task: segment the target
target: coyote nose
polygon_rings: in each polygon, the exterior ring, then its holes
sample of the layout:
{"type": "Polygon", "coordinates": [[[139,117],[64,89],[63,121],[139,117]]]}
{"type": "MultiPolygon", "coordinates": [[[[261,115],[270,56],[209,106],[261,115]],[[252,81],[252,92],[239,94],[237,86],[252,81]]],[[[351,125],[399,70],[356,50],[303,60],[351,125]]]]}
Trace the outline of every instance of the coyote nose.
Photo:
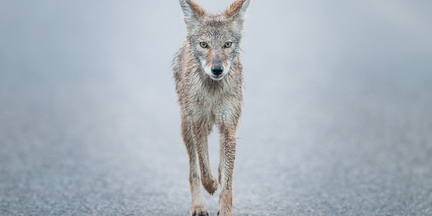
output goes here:
{"type": "Polygon", "coordinates": [[[213,68],[211,69],[213,74],[215,75],[219,75],[222,74],[223,70],[223,67],[219,66],[213,66],[215,67],[211,67],[213,68]]]}

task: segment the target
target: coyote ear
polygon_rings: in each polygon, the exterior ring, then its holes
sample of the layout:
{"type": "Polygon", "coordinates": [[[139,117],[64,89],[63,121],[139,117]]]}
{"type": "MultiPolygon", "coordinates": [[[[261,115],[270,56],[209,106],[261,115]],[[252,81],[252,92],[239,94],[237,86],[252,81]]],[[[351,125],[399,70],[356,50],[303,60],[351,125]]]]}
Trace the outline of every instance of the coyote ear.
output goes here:
{"type": "Polygon", "coordinates": [[[203,17],[206,14],[204,10],[197,4],[191,0],[179,0],[184,16],[184,19],[188,28],[196,26],[199,22],[199,19],[203,17]]]}
{"type": "Polygon", "coordinates": [[[245,14],[250,2],[250,0],[237,0],[229,6],[223,13],[224,13],[228,16],[233,18],[234,20],[235,21],[242,26],[244,20],[245,14]]]}

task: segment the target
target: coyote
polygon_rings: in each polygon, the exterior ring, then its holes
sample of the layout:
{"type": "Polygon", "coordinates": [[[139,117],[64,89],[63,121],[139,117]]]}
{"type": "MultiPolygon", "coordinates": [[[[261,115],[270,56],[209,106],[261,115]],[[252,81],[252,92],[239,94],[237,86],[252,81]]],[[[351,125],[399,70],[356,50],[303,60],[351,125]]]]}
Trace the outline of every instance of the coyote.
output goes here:
{"type": "Polygon", "coordinates": [[[219,208],[218,215],[232,215],[232,188],[233,174],[236,146],[236,131],[242,108],[242,66],[239,59],[240,43],[245,13],[251,0],[237,0],[224,11],[215,15],[209,14],[191,0],[179,0],[183,12],[187,30],[187,35],[174,60],[173,68],[178,102],[181,110],[181,134],[189,156],[190,172],[189,179],[192,198],[191,216],[209,216],[202,200],[200,185],[200,176],[197,169],[197,154],[201,173],[201,182],[205,190],[212,195],[217,191],[219,181],[221,189],[219,200],[219,208]],[[218,181],[213,177],[210,168],[207,138],[214,124],[218,127],[220,134],[220,159],[218,171],[218,181]]]}

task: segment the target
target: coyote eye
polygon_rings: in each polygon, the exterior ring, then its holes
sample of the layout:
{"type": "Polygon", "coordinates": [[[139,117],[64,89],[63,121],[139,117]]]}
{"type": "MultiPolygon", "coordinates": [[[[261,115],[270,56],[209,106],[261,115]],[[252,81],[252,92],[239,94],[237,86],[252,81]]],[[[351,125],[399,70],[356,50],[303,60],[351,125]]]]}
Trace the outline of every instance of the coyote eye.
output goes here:
{"type": "Polygon", "coordinates": [[[226,42],[224,46],[226,48],[228,48],[232,46],[232,42],[226,42]]]}
{"type": "Polygon", "coordinates": [[[205,42],[200,42],[200,46],[203,48],[207,48],[208,46],[209,45],[205,42]]]}

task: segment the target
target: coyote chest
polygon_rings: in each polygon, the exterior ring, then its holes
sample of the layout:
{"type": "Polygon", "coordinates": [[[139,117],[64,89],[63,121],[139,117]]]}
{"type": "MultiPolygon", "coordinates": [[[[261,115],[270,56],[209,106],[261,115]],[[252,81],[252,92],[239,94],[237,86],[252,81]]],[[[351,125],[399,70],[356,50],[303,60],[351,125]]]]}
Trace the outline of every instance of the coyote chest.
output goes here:
{"type": "Polygon", "coordinates": [[[238,100],[235,100],[235,94],[234,89],[230,86],[226,85],[216,89],[209,89],[196,87],[191,89],[190,94],[191,92],[190,102],[188,108],[189,113],[191,113],[195,121],[201,121],[203,120],[210,123],[211,122],[216,121],[215,123],[228,121],[235,110],[236,106],[238,106],[238,100]]]}

